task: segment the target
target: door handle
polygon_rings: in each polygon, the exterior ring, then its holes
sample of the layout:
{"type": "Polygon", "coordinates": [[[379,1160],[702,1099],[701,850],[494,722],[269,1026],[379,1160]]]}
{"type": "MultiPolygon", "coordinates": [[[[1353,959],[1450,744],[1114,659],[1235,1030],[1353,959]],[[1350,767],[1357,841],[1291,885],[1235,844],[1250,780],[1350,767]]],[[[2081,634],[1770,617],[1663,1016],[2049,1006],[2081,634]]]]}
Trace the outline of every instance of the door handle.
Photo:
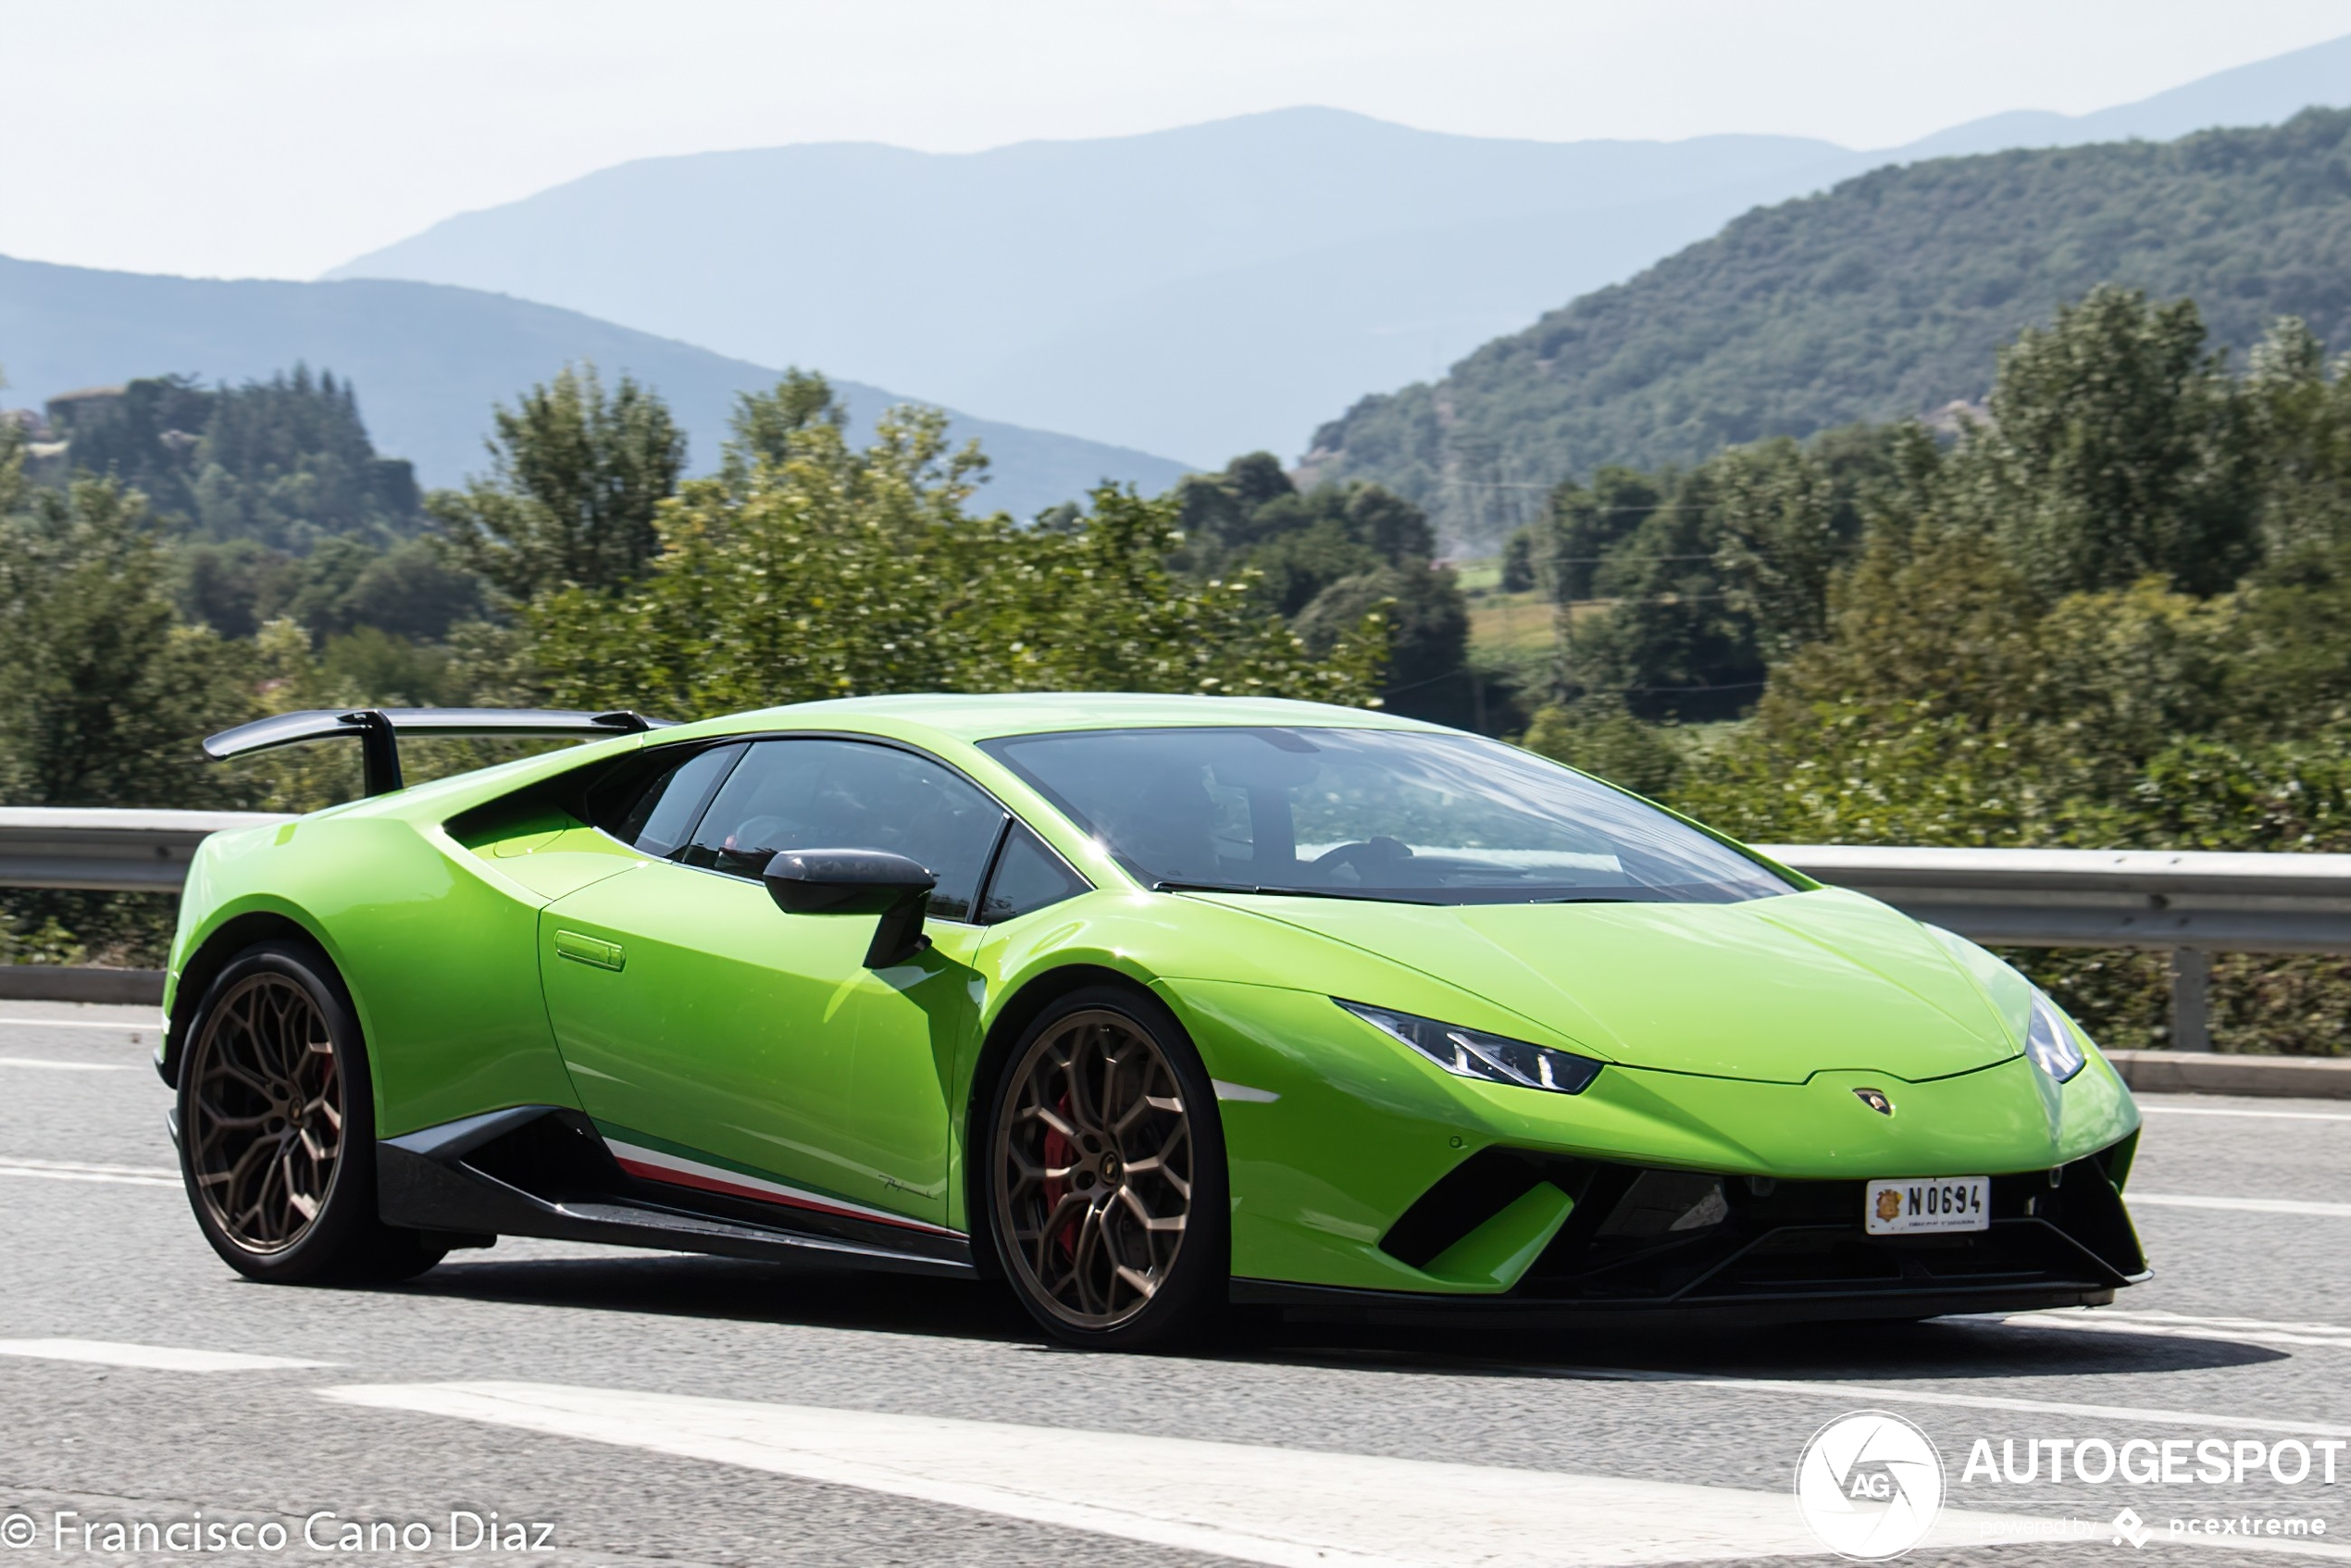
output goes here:
{"type": "Polygon", "coordinates": [[[557,956],[615,972],[622,971],[625,964],[625,953],[620,944],[588,935],[558,929],[554,937],[557,956]]]}

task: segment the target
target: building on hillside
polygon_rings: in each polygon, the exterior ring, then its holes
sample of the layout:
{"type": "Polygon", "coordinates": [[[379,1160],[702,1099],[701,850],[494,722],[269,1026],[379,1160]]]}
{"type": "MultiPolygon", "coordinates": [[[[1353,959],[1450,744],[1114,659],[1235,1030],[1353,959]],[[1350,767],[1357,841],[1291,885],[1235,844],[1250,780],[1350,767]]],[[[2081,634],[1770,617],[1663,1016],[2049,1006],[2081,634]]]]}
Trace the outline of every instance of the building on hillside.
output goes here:
{"type": "Polygon", "coordinates": [[[127,392],[124,385],[83,389],[59,394],[47,400],[45,406],[46,419],[54,433],[52,440],[69,440],[77,425],[83,425],[110,412],[120,404],[127,392]]]}

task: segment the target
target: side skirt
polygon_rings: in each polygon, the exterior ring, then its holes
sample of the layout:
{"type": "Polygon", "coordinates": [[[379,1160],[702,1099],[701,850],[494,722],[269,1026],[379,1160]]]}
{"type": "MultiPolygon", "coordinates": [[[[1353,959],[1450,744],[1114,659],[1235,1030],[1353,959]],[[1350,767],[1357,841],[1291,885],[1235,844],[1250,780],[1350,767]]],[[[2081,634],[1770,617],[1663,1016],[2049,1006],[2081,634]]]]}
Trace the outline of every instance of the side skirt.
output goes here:
{"type": "Polygon", "coordinates": [[[388,1225],[444,1233],[518,1236],[693,1252],[746,1259],[965,1276],[975,1274],[967,1238],[949,1232],[888,1234],[890,1227],[827,1215],[810,1215],[825,1226],[802,1226],[802,1212],[638,1179],[623,1169],[594,1128],[577,1113],[548,1106],[527,1106],[470,1117],[378,1142],[379,1212],[388,1225]]]}

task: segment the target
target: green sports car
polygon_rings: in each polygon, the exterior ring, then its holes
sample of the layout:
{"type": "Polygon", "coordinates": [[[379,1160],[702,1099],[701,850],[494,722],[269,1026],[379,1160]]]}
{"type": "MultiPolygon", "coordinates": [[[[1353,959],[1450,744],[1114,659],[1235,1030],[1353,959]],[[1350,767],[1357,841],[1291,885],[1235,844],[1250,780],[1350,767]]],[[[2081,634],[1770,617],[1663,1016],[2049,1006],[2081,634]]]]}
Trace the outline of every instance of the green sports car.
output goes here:
{"type": "Polygon", "coordinates": [[[1045,1330],[1075,1343],[1142,1348],[1194,1335],[1233,1301],[1333,1314],[1539,1313],[1586,1321],[1701,1313],[1742,1321],[1897,1317],[2102,1302],[2146,1269],[2121,1197],[2140,1118],[2116,1072],[2049,999],[1985,951],[1860,895],[1822,886],[1633,795],[1500,742],[1367,711],[1239,698],[1030,694],[858,698],[665,727],[631,715],[406,709],[288,714],[212,738],[215,756],[339,735],[362,743],[368,797],[283,824],[214,836],[195,856],[180,911],[158,1065],[178,1094],[173,1127],[196,1221],[232,1267],[260,1279],[400,1278],[506,1234],[1002,1279],[1045,1330]],[[576,735],[595,742],[403,789],[398,739],[422,732],[576,735]]]}

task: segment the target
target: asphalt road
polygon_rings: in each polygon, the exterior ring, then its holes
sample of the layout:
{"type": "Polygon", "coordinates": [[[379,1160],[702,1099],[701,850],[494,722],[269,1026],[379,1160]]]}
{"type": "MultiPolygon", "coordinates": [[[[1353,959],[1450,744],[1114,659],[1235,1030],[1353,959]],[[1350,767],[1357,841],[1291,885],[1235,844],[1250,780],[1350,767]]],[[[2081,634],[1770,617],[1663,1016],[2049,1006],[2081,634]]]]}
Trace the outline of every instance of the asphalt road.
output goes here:
{"type": "Polygon", "coordinates": [[[525,1559],[612,1563],[1429,1564],[1836,1560],[1811,1544],[1790,1485],[1808,1437],[1847,1412],[1883,1409],[1922,1427],[1946,1462],[1948,1506],[1919,1561],[1996,1563],[2202,1561],[2279,1549],[2351,1557],[2351,1104],[2153,1097],[2133,1196],[2157,1277],[2108,1310],[1885,1328],[1645,1338],[1287,1327],[1196,1359],[1092,1356],[1051,1350],[989,1288],[525,1242],[465,1254],[396,1290],[294,1289],[240,1282],[203,1245],[173,1176],[150,1015],[137,1010],[0,1003],[0,1561],[467,1562],[525,1559]],[[2176,1482],[2053,1481],[2038,1439],[2174,1446],[2176,1482]],[[1983,1441],[2038,1460],[2034,1480],[1989,1479],[1967,1460],[1983,1441]],[[1984,1543],[2000,1531],[2051,1534],[2050,1521],[2078,1521],[2079,1538],[1984,1543]],[[2324,1520],[2325,1536],[2253,1537],[2272,1522],[2324,1520]],[[2209,1543],[2173,1533],[2172,1520],[2235,1522],[2209,1543]],[[2143,1547],[2116,1542],[2125,1505],[2153,1531],[2143,1547]],[[2231,1474],[2195,1479],[2208,1452],[2231,1474]]]}

